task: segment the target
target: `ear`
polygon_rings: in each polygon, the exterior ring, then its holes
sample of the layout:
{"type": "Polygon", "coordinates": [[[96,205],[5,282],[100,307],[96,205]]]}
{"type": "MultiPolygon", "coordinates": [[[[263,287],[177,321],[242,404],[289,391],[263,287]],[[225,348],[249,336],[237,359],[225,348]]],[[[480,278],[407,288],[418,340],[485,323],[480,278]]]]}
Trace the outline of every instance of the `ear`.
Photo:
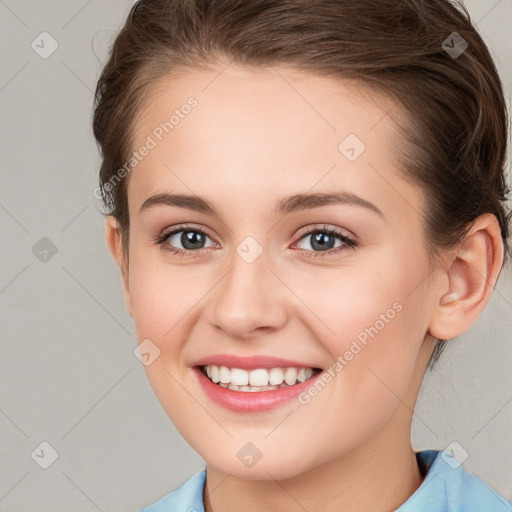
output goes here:
{"type": "Polygon", "coordinates": [[[449,259],[445,276],[447,278],[436,297],[436,303],[429,327],[429,333],[434,337],[445,340],[454,338],[467,331],[476,320],[489,301],[503,264],[504,248],[499,224],[496,217],[491,214],[484,214],[476,219],[468,233],[456,249],[454,256],[449,259]]]}
{"type": "Polygon", "coordinates": [[[106,217],[106,239],[107,245],[112,256],[120,269],[123,282],[125,301],[126,308],[129,314],[133,317],[131,292],[130,294],[129,286],[127,256],[123,252],[120,227],[118,221],[111,215],[106,217]]]}

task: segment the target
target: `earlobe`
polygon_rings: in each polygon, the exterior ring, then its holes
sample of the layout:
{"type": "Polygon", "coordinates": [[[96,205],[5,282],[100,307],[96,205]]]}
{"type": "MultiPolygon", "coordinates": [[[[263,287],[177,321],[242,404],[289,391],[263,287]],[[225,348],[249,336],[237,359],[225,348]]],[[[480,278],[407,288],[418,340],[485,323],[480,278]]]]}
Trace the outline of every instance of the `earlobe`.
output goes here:
{"type": "Polygon", "coordinates": [[[110,215],[106,217],[105,233],[107,245],[112,256],[119,268],[121,273],[124,291],[125,303],[128,312],[133,318],[132,307],[132,300],[129,286],[128,271],[126,260],[123,250],[123,246],[121,238],[121,231],[118,221],[112,216],[110,215]]]}
{"type": "Polygon", "coordinates": [[[503,243],[499,226],[496,217],[491,214],[484,214],[475,221],[456,251],[446,270],[443,289],[436,296],[436,302],[429,327],[429,333],[439,339],[452,339],[466,332],[477,319],[487,304],[489,300],[500,272],[503,261],[503,243]]]}

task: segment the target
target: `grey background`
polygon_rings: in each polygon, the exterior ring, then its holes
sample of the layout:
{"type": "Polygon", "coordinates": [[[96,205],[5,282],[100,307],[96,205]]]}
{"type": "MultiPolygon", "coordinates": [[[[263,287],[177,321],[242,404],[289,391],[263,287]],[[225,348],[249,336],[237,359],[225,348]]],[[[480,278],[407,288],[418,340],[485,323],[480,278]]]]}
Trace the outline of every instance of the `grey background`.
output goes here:
{"type": "MultiPolygon", "coordinates": [[[[0,510],[5,512],[52,511],[137,511],[168,493],[205,465],[203,459],[181,438],[161,408],[148,383],[141,363],[132,354],[136,344],[133,321],[124,308],[120,277],[104,241],[104,222],[91,191],[96,187],[99,158],[92,135],[91,122],[93,91],[109,41],[124,19],[132,2],[125,0],[77,0],[69,1],[0,0],[0,36],[2,43],[0,86],[0,181],[0,320],[1,332],[0,383],[0,510]],[[59,43],[56,51],[44,60],[30,45],[45,30],[59,43]],[[42,442],[48,442],[59,456],[46,470],[37,463],[49,462],[50,451],[42,442]]],[[[480,476],[508,499],[512,500],[512,346],[512,271],[503,272],[490,304],[473,328],[449,346],[434,374],[427,374],[419,397],[413,424],[413,447],[442,449],[455,440],[469,453],[464,468],[480,476]]],[[[495,57],[509,98],[512,82],[512,1],[474,0],[465,2],[495,57]]]]}

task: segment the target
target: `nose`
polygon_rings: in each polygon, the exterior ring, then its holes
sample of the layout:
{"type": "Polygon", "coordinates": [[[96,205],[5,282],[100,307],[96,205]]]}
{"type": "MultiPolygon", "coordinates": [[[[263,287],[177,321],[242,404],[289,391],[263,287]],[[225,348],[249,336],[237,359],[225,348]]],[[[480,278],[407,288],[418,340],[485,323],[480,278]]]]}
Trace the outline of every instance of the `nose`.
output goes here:
{"type": "Polygon", "coordinates": [[[286,287],[268,265],[269,261],[264,253],[250,263],[237,253],[234,253],[231,267],[216,286],[208,309],[208,317],[210,324],[217,329],[221,329],[230,337],[242,340],[248,340],[265,333],[271,333],[282,328],[288,319],[288,314],[286,306],[286,287]]]}

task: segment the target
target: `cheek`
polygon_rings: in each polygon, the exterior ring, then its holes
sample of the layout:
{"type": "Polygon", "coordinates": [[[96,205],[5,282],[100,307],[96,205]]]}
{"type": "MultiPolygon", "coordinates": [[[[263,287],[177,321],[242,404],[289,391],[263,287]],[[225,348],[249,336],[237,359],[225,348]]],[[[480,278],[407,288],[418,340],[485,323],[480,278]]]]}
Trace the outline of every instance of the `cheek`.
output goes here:
{"type": "Polygon", "coordinates": [[[407,385],[427,329],[426,312],[421,295],[423,288],[417,286],[428,273],[423,253],[411,247],[408,252],[400,250],[398,243],[390,248],[378,251],[349,268],[323,269],[323,275],[317,272],[313,279],[299,279],[289,274],[288,280],[293,282],[297,296],[303,298],[306,306],[303,323],[314,328],[314,334],[333,359],[340,363],[332,370],[343,375],[343,391],[359,397],[373,395],[378,397],[380,393],[375,394],[376,387],[389,394],[379,377],[393,390],[404,390],[407,385]],[[409,259],[416,263],[412,266],[409,259]]]}
{"type": "Polygon", "coordinates": [[[130,263],[130,273],[129,280],[133,309],[134,319],[138,332],[145,337],[165,340],[181,327],[180,318],[185,324],[187,312],[192,313],[195,305],[200,297],[201,281],[194,272],[187,271],[186,267],[178,265],[166,265],[155,250],[146,249],[146,253],[142,251],[133,251],[133,256],[130,263]]]}
{"type": "Polygon", "coordinates": [[[390,404],[397,406],[397,397],[404,397],[411,382],[412,376],[417,364],[417,360],[427,329],[426,310],[423,303],[420,289],[413,291],[417,283],[423,278],[420,272],[406,272],[402,265],[387,288],[381,284],[381,295],[377,310],[373,310],[373,316],[366,319],[362,333],[367,334],[366,343],[352,366],[348,368],[347,379],[353,374],[354,378],[350,380],[350,388],[355,398],[361,401],[369,399],[379,407],[385,407],[390,404]]]}

